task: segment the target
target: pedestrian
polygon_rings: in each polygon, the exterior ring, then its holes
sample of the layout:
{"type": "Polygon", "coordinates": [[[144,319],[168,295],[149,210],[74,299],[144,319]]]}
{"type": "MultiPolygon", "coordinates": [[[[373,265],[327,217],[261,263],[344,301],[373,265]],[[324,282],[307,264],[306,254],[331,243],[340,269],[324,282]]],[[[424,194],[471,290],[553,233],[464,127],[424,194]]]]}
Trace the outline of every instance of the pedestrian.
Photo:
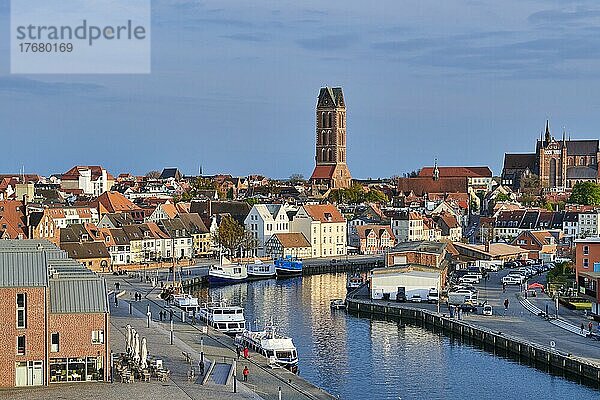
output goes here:
{"type": "Polygon", "coordinates": [[[593,327],[593,323],[590,321],[588,324],[588,329],[590,336],[592,333],[593,327]]]}
{"type": "Polygon", "coordinates": [[[245,346],[243,350],[243,354],[245,359],[248,359],[249,357],[249,350],[247,346],[245,346]]]}
{"type": "Polygon", "coordinates": [[[163,310],[159,311],[159,318],[162,323],[163,319],[163,311],[161,311],[163,310]]]}
{"type": "Polygon", "coordinates": [[[115,294],[115,308],[118,308],[118,298],[115,294]]]}
{"type": "Polygon", "coordinates": [[[199,360],[198,363],[199,374],[202,376],[204,376],[204,362],[201,360],[199,360]]]}
{"type": "Polygon", "coordinates": [[[581,323],[580,332],[581,335],[583,335],[585,330],[584,323],[581,323]]]}
{"type": "Polygon", "coordinates": [[[526,300],[528,296],[527,290],[526,290],[524,296],[526,300]]]}
{"type": "Polygon", "coordinates": [[[241,352],[239,344],[238,346],[237,344],[236,349],[237,358],[239,361],[241,354],[241,352]]]}
{"type": "Polygon", "coordinates": [[[504,305],[505,311],[507,311],[509,306],[509,300],[507,297],[504,301],[504,305]]]}
{"type": "Polygon", "coordinates": [[[245,365],[243,372],[243,381],[246,382],[248,381],[249,370],[247,365],[246,367],[245,365]]]}

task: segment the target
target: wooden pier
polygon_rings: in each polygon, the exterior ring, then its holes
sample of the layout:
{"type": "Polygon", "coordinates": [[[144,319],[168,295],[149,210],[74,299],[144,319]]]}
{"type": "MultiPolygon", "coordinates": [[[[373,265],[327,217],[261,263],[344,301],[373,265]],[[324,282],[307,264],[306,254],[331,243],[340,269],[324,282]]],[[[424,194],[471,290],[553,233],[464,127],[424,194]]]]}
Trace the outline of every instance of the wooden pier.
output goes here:
{"type": "Polygon", "coordinates": [[[423,309],[408,307],[401,304],[376,301],[365,299],[347,298],[347,308],[350,313],[363,314],[407,321],[418,326],[453,337],[457,337],[466,342],[477,346],[495,354],[499,353],[547,372],[558,373],[566,377],[597,388],[600,387],[600,364],[531,342],[514,337],[501,332],[488,329],[463,320],[459,320],[440,313],[423,309]]]}

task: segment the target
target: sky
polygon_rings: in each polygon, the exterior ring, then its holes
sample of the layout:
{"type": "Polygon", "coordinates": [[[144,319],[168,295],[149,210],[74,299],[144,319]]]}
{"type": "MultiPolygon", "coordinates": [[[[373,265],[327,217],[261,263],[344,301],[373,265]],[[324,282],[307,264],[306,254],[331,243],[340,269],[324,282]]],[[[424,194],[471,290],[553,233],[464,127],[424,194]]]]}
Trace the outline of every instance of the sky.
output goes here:
{"type": "Polygon", "coordinates": [[[261,174],[280,179],[299,173],[309,178],[314,166],[315,106],[320,86],[343,86],[347,109],[347,162],[354,178],[391,177],[429,165],[437,158],[440,165],[487,165],[500,175],[504,152],[532,152],[547,118],[556,137],[562,136],[563,128],[574,139],[597,139],[600,113],[600,3],[596,0],[512,0],[494,1],[460,0],[293,1],[283,0],[152,0],[152,73],[136,75],[10,75],[8,1],[0,2],[0,76],[0,173],[16,173],[24,166],[27,173],[63,173],[74,165],[102,165],[114,174],[125,172],[140,174],[166,167],[179,167],[185,174],[196,174],[201,164],[204,173],[261,174]]]}

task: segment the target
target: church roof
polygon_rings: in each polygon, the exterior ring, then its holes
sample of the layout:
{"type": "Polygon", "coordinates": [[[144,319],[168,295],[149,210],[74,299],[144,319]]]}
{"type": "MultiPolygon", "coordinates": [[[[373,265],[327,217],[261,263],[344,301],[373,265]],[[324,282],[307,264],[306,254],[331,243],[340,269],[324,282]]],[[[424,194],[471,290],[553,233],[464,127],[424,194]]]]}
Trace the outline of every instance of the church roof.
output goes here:
{"type": "Polygon", "coordinates": [[[451,177],[445,178],[443,177],[438,180],[434,180],[430,177],[416,177],[414,178],[398,178],[397,181],[399,191],[405,192],[412,191],[415,195],[420,196],[426,193],[468,193],[468,182],[466,177],[451,177]]]}
{"type": "Polygon", "coordinates": [[[528,168],[532,171],[536,170],[535,169],[536,159],[536,153],[515,154],[505,153],[504,162],[504,169],[524,169],[528,168]]]}
{"type": "Polygon", "coordinates": [[[585,166],[572,166],[567,168],[567,179],[595,179],[598,175],[598,169],[592,168],[585,166]]]}
{"type": "Polygon", "coordinates": [[[310,179],[331,179],[333,176],[335,169],[335,165],[322,165],[320,166],[316,166],[312,174],[310,179]]]}
{"type": "Polygon", "coordinates": [[[318,107],[345,107],[345,103],[342,88],[338,87],[330,88],[332,87],[322,87],[320,91],[318,99],[318,107]]]}
{"type": "Polygon", "coordinates": [[[599,140],[571,140],[567,142],[567,155],[595,155],[599,150],[599,140]]]}
{"type": "MultiPolygon", "coordinates": [[[[458,166],[456,167],[438,167],[440,177],[492,177],[492,172],[487,166],[483,166],[467,167],[458,166]]],[[[423,177],[432,177],[433,175],[434,167],[423,167],[419,172],[418,176],[423,177]]]]}

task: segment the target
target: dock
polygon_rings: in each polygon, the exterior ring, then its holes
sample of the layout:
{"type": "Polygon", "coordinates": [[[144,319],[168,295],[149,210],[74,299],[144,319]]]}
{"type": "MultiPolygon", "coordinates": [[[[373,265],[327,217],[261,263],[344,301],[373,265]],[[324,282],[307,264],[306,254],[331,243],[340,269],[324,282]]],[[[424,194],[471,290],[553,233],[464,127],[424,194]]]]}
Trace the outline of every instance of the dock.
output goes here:
{"type": "Polygon", "coordinates": [[[556,373],[596,388],[600,386],[600,363],[531,341],[497,330],[491,329],[470,321],[454,319],[442,313],[401,303],[367,299],[351,296],[346,299],[348,312],[365,315],[394,319],[411,323],[437,333],[441,333],[479,347],[494,354],[501,354],[510,357],[519,362],[523,362],[546,372],[556,373]]]}

